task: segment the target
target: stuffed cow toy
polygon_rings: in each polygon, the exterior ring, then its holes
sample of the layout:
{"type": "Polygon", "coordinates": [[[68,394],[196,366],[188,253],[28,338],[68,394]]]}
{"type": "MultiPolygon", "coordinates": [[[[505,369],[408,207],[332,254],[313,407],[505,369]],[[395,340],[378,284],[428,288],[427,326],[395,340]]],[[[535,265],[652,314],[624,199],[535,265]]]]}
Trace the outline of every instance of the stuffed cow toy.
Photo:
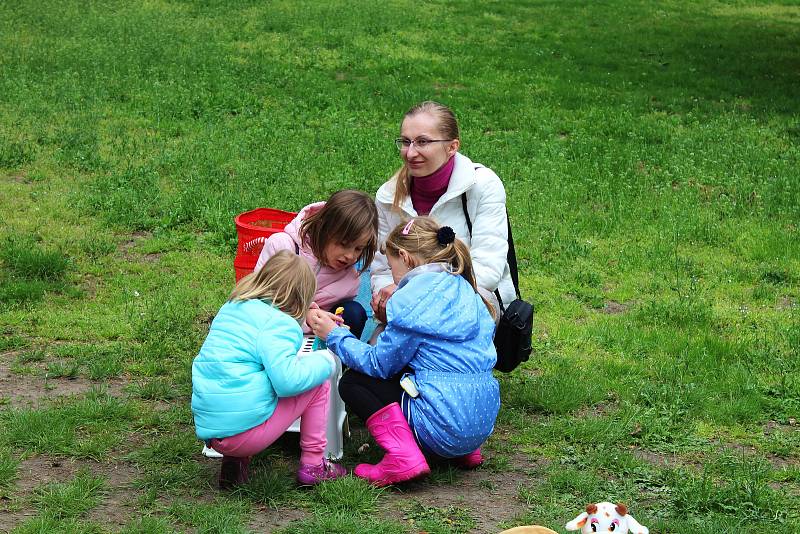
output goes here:
{"type": "Polygon", "coordinates": [[[571,531],[580,530],[581,534],[604,533],[613,532],[619,534],[649,534],[649,529],[641,525],[632,516],[627,513],[627,507],[623,504],[615,504],[607,502],[586,505],[587,510],[565,525],[566,530],[571,531]]]}

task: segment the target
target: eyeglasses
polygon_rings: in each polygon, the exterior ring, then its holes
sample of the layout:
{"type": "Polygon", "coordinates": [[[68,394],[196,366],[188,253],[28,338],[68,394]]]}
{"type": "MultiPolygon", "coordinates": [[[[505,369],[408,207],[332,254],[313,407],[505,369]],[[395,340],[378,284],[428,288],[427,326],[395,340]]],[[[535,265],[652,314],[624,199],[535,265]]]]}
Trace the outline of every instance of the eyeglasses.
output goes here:
{"type": "Polygon", "coordinates": [[[394,140],[399,151],[408,150],[413,145],[419,150],[424,150],[433,143],[442,142],[449,142],[453,139],[434,139],[420,138],[412,140],[405,138],[398,138],[394,140]]]}

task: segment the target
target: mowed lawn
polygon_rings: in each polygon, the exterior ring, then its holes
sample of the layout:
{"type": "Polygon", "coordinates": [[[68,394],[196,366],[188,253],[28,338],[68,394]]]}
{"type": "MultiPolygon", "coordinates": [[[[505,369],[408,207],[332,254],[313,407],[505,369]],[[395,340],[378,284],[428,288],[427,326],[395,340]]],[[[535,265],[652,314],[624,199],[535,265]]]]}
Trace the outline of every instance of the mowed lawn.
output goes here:
{"type": "MultiPolygon", "coordinates": [[[[225,1],[63,2],[19,0],[0,3],[0,528],[15,533],[320,532],[495,532],[518,524],[541,524],[560,532],[590,501],[621,501],[654,533],[797,532],[800,505],[800,2],[722,1],[225,1]],[[217,463],[202,457],[192,424],[190,366],[211,320],[233,285],[234,215],[261,205],[294,211],[345,186],[373,193],[401,163],[393,143],[403,112],[426,98],[447,103],[461,120],[463,153],[495,170],[504,181],[520,264],[523,295],[537,306],[533,358],[501,381],[503,407],[482,468],[467,474],[441,464],[427,480],[380,492],[352,477],[301,490],[293,482],[298,443],[292,435],[255,459],[254,480],[237,492],[216,490],[217,463]]],[[[381,457],[361,421],[352,416],[343,462],[348,467],[381,457]]]]}

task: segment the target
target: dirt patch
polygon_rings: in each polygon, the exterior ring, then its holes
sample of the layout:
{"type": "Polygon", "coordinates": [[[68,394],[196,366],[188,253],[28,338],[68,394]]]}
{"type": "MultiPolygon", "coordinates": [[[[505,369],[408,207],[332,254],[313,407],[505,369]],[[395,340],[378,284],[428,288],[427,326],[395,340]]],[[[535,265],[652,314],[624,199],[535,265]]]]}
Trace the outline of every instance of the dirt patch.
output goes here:
{"type": "Polygon", "coordinates": [[[659,467],[675,467],[685,465],[675,454],[663,454],[650,451],[643,449],[635,449],[631,451],[633,456],[637,458],[659,467]]]}
{"type": "Polygon", "coordinates": [[[383,512],[385,516],[406,523],[403,510],[414,500],[429,506],[439,508],[455,507],[468,510],[477,524],[471,532],[497,532],[502,529],[497,526],[504,522],[510,522],[527,511],[526,505],[517,497],[520,486],[530,485],[534,479],[536,469],[540,466],[532,462],[528,456],[516,455],[510,459],[510,467],[500,472],[494,472],[486,468],[457,472],[457,481],[438,484],[425,480],[409,483],[397,489],[392,489],[384,503],[383,512]]]}
{"type": "Polygon", "coordinates": [[[792,299],[786,296],[779,298],[776,307],[779,310],[794,310],[797,306],[796,302],[792,299]]]}
{"type": "Polygon", "coordinates": [[[199,319],[200,324],[207,325],[205,326],[210,326],[212,323],[216,315],[215,313],[211,313],[209,314],[204,316],[199,319]]]}
{"type": "Polygon", "coordinates": [[[125,463],[104,463],[82,459],[64,459],[44,454],[25,459],[19,464],[16,487],[22,493],[28,493],[40,485],[61,482],[68,482],[80,471],[87,471],[96,476],[106,478],[106,488],[129,488],[131,481],[139,474],[136,469],[125,463]]]}
{"type": "Polygon", "coordinates": [[[85,460],[62,459],[47,455],[38,455],[22,461],[18,469],[18,478],[15,486],[16,492],[14,500],[20,506],[0,513],[0,531],[7,532],[38,513],[30,501],[35,489],[46,484],[70,482],[80,470],[87,471],[96,476],[104,478],[106,491],[100,504],[89,512],[87,516],[89,520],[111,527],[113,531],[119,530],[129,522],[134,510],[133,505],[130,501],[131,483],[139,475],[135,468],[125,463],[103,463],[85,460]]]}
{"type": "MultiPolygon", "coordinates": [[[[717,442],[716,444],[721,451],[732,452],[741,457],[746,458],[758,458],[758,451],[756,447],[733,442],[717,442]]],[[[773,454],[762,451],[764,457],[772,466],[775,470],[780,470],[792,467],[796,467],[800,465],[800,459],[792,457],[786,457],[773,454]]]]}
{"type": "Polygon", "coordinates": [[[126,464],[109,465],[98,473],[106,478],[106,492],[101,503],[90,511],[88,515],[89,519],[108,527],[115,532],[120,530],[131,521],[136,514],[136,503],[133,497],[132,482],[139,474],[135,468],[126,464]]]}
{"type": "Polygon", "coordinates": [[[97,293],[97,289],[101,282],[99,278],[93,275],[85,275],[82,280],[79,288],[84,292],[86,300],[90,300],[94,299],[97,293]]]}
{"type": "Polygon", "coordinates": [[[796,468],[800,467],[800,459],[794,458],[784,457],[772,454],[769,454],[765,456],[772,466],[777,470],[782,470],[796,468]]]}
{"type": "Polygon", "coordinates": [[[6,399],[7,405],[16,408],[24,408],[37,407],[42,400],[48,400],[55,397],[85,394],[93,388],[104,387],[111,396],[122,396],[124,383],[120,380],[105,380],[98,382],[79,377],[71,378],[52,378],[46,377],[44,368],[41,375],[20,374],[12,372],[9,357],[14,353],[7,353],[0,358],[0,399],[6,399]]]}
{"type": "MultiPolygon", "coordinates": [[[[541,469],[545,464],[544,460],[533,461],[528,455],[515,452],[503,455],[502,469],[493,469],[491,460],[495,453],[489,450],[484,453],[487,464],[477,469],[469,471],[454,468],[449,472],[446,464],[438,465],[430,477],[388,488],[380,500],[379,515],[409,525],[405,512],[415,501],[430,507],[445,509],[452,506],[468,511],[477,524],[471,532],[478,533],[493,533],[503,530],[497,526],[502,523],[514,523],[515,518],[527,512],[527,505],[518,496],[519,488],[533,485],[541,469]]],[[[308,517],[309,511],[302,508],[260,506],[254,513],[248,527],[254,532],[269,532],[285,527],[291,523],[308,517]]],[[[295,435],[288,439],[281,438],[275,446],[286,452],[287,456],[293,458],[298,454],[295,435]]],[[[343,464],[352,470],[356,464],[368,459],[368,455],[346,452],[343,464]]],[[[354,443],[361,443],[368,439],[363,428],[356,428],[351,439],[354,443]]],[[[502,430],[498,430],[492,439],[503,449],[502,430]]],[[[208,462],[216,463],[218,461],[203,459],[208,462]]]]}
{"type": "Polygon", "coordinates": [[[261,506],[254,509],[253,515],[248,525],[248,530],[252,532],[271,532],[285,527],[294,521],[298,521],[304,519],[309,514],[305,511],[298,508],[272,508],[268,506],[261,506]]]}
{"type": "Polygon", "coordinates": [[[788,424],[782,424],[776,421],[772,420],[767,422],[764,427],[764,434],[767,435],[774,433],[775,431],[796,430],[800,430],[800,428],[797,428],[797,420],[791,416],[788,420],[788,424]]]}
{"type": "Polygon", "coordinates": [[[4,499],[0,504],[0,532],[10,532],[19,525],[29,519],[36,515],[35,511],[28,509],[21,510],[9,507],[10,502],[4,499]]]}
{"type": "Polygon", "coordinates": [[[22,172],[18,174],[7,175],[6,178],[12,182],[28,184],[32,183],[28,178],[26,172],[22,172]]]}
{"type": "Polygon", "coordinates": [[[507,473],[492,475],[488,477],[480,475],[467,475],[455,486],[429,486],[415,493],[414,499],[437,508],[458,507],[468,509],[477,523],[473,532],[496,532],[500,530],[498,526],[501,522],[511,521],[525,512],[527,507],[517,498],[519,485],[528,481],[528,478],[507,473]]]}
{"type": "Polygon", "coordinates": [[[135,255],[132,251],[142,240],[149,238],[152,234],[148,232],[134,232],[128,240],[121,243],[118,248],[121,255],[124,259],[131,261],[137,261],[140,257],[139,255],[135,255]]]}
{"type": "Polygon", "coordinates": [[[630,304],[626,303],[620,303],[612,300],[608,300],[604,302],[603,307],[600,311],[605,314],[609,314],[611,315],[624,313],[630,308],[630,304]]]}
{"type": "MultiPolygon", "coordinates": [[[[609,392],[605,402],[599,402],[599,403],[579,408],[576,413],[576,417],[582,419],[601,418],[618,409],[619,401],[613,393],[614,392],[609,392]]],[[[632,434],[638,434],[641,429],[633,429],[632,434]]]]}

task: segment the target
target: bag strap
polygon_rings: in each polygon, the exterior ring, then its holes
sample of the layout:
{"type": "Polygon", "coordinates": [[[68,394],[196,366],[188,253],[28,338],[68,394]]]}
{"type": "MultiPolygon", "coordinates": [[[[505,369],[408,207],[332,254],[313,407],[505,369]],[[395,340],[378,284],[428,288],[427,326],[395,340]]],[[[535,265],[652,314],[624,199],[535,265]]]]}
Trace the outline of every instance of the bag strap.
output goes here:
{"type": "MultiPolygon", "coordinates": [[[[517,298],[522,299],[519,287],[517,260],[516,255],[511,227],[507,209],[506,210],[507,222],[508,244],[507,261],[510,269],[510,273],[517,297],[517,298]]],[[[467,198],[466,191],[461,194],[462,207],[470,237],[472,237],[472,224],[467,207],[467,198]]],[[[495,289],[495,293],[501,306],[501,311],[504,311],[501,298],[500,300],[499,290],[495,289]]]]}

